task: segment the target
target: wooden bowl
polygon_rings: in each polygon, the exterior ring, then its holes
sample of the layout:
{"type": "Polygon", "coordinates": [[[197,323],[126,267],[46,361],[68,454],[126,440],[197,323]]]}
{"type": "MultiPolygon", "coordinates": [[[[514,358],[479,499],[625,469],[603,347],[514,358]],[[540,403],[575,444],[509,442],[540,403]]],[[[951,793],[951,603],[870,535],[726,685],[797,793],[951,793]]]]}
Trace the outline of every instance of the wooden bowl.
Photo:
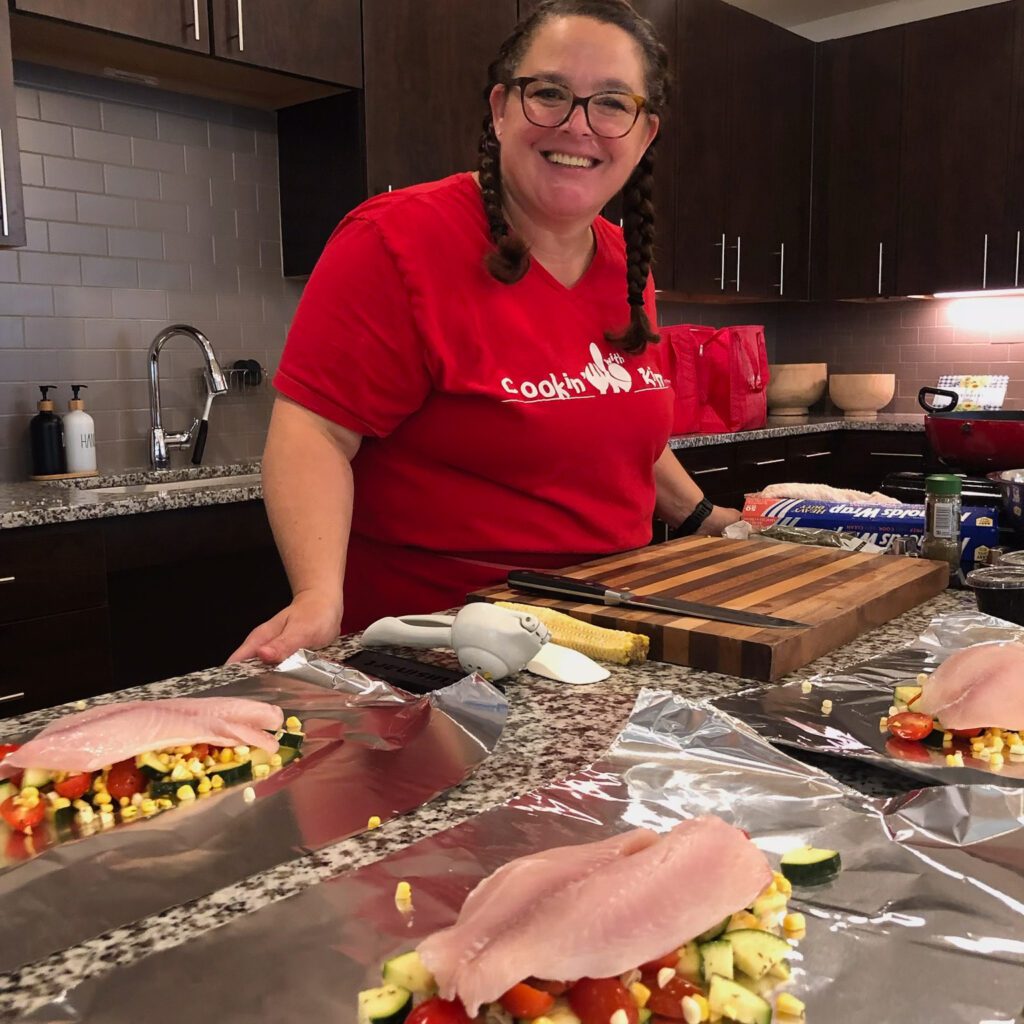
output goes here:
{"type": "Polygon", "coordinates": [[[890,373],[864,373],[860,374],[832,374],[829,378],[829,396],[834,405],[842,411],[846,417],[866,419],[875,419],[879,411],[891,402],[895,394],[895,375],[890,373]]]}
{"type": "Polygon", "coordinates": [[[791,364],[769,364],[770,377],[767,392],[767,403],[771,416],[807,416],[810,406],[821,400],[824,395],[827,381],[827,363],[795,363],[791,364]]]}

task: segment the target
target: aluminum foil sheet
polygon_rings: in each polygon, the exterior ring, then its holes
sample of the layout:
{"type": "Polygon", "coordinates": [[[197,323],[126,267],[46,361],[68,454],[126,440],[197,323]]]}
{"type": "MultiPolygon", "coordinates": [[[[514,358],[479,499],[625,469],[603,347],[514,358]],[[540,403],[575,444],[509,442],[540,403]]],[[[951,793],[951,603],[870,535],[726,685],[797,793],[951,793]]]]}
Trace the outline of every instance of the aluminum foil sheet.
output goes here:
{"type": "Polygon", "coordinates": [[[465,779],[494,749],[508,713],[505,697],[479,676],[471,676],[425,697],[414,697],[356,672],[301,659],[295,664],[309,682],[277,670],[206,691],[203,695],[248,697],[278,705],[302,718],[307,735],[301,758],[264,780],[252,783],[257,800],[247,803],[241,784],[201,801],[45,848],[29,859],[0,860],[0,973],[172,906],[181,904],[365,830],[371,815],[386,820],[421,805],[465,779]]]}
{"type": "Polygon", "coordinates": [[[954,652],[979,642],[1024,640],[1024,627],[978,612],[967,612],[939,617],[931,622],[926,632],[913,644],[852,667],[844,672],[810,677],[811,691],[805,694],[800,681],[772,687],[755,687],[713,699],[712,704],[750,724],[762,737],[779,744],[830,755],[854,758],[936,783],[967,783],[988,782],[1006,785],[1024,785],[1024,764],[1006,760],[1000,769],[992,769],[986,761],[971,756],[969,742],[958,741],[955,748],[963,753],[964,768],[947,766],[945,750],[895,738],[880,729],[880,719],[890,711],[895,684],[914,684],[919,673],[929,674],[954,652]],[[823,714],[823,700],[832,700],[831,713],[823,714]]]}
{"type": "MultiPolygon", "coordinates": [[[[358,990],[380,983],[380,963],[454,920],[466,895],[481,879],[512,858],[557,845],[587,842],[640,825],[664,831],[687,817],[712,811],[748,830],[770,857],[803,842],[840,849],[846,868],[828,885],[797,891],[791,905],[808,915],[807,937],[799,944],[789,990],[807,1003],[808,1022],[1004,1024],[1017,1020],[1024,995],[1024,790],[987,786],[934,788],[887,802],[867,798],[775,749],[731,717],[664,692],[643,691],[628,724],[604,760],[575,775],[427,838],[365,868],[339,877],[178,946],[69,989],[60,999],[20,1019],[33,1022],[82,1021],[109,1024],[174,1024],[197,1018],[237,1022],[294,1021],[353,1023],[358,990]],[[395,904],[395,886],[402,879],[412,883],[412,910],[403,913],[395,904]]],[[[666,898],[699,898],[699,880],[685,879],[666,898]]]]}

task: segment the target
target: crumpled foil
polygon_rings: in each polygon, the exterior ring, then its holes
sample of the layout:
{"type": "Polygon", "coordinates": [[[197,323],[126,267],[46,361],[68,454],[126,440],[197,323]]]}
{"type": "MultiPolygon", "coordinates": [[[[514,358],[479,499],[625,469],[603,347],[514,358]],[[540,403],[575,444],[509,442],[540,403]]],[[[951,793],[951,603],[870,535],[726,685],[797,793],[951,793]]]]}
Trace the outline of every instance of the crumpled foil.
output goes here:
{"type": "Polygon", "coordinates": [[[186,902],[365,830],[372,815],[384,821],[421,805],[464,780],[492,751],[503,729],[508,707],[505,697],[479,676],[470,676],[425,697],[415,697],[363,674],[299,655],[289,667],[306,675],[304,681],[281,669],[205,691],[202,695],[246,697],[278,705],[301,718],[307,735],[301,758],[266,779],[251,783],[257,800],[247,803],[242,785],[146,819],[138,819],[48,847],[40,840],[38,852],[28,859],[0,860],[0,973],[162,910],[186,902]]]}
{"type": "Polygon", "coordinates": [[[933,620],[924,634],[911,645],[854,666],[842,672],[811,677],[812,690],[805,694],[799,681],[767,688],[755,687],[712,699],[712,705],[742,720],[771,742],[814,752],[857,759],[937,783],[997,782],[1008,785],[1024,785],[1024,764],[1005,759],[1002,767],[994,770],[986,761],[970,756],[970,742],[958,741],[953,748],[944,749],[899,739],[880,729],[880,719],[889,714],[895,684],[915,684],[918,673],[929,674],[954,652],[981,642],[1024,640],[1024,627],[976,611],[943,616],[933,620]],[[963,753],[965,768],[947,766],[945,757],[955,749],[963,753]],[[830,713],[825,715],[821,706],[826,699],[833,701],[830,713]]]}
{"type": "MultiPolygon", "coordinates": [[[[748,831],[773,862],[787,849],[807,843],[841,850],[845,869],[827,885],[796,890],[790,906],[807,915],[807,932],[793,959],[793,979],[783,987],[807,1003],[807,1021],[1011,1024],[1024,1001],[1024,790],[987,786],[934,788],[886,801],[866,798],[770,746],[749,729],[717,710],[662,692],[645,690],[606,758],[579,773],[434,835],[369,866],[331,880],[165,951],[68,989],[60,999],[20,1019],[33,1022],[80,1021],[120,1024],[179,1024],[183,1020],[355,1022],[357,991],[380,983],[381,963],[454,920],[465,897],[478,882],[510,859],[554,846],[589,842],[639,825],[663,831],[688,817],[712,811],[748,831]],[[412,909],[397,907],[394,888],[401,879],[412,884],[412,909]]],[[[665,899],[700,899],[700,879],[680,878],[665,899]]]]}

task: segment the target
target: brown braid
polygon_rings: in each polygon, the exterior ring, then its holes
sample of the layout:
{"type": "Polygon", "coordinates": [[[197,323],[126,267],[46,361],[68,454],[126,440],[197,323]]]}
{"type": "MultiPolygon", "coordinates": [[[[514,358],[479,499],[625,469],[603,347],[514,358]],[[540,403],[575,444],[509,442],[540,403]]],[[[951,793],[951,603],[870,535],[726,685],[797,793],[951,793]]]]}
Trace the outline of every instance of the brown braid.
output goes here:
{"type": "MultiPolygon", "coordinates": [[[[554,17],[586,17],[620,27],[636,40],[644,57],[645,71],[646,112],[659,117],[667,102],[669,79],[667,52],[656,36],[653,27],[633,9],[628,0],[541,0],[530,14],[521,21],[502,45],[495,61],[490,65],[484,97],[487,103],[494,85],[509,83],[541,24],[554,17]]],[[[630,307],[630,322],[621,332],[607,332],[606,339],[631,355],[642,352],[648,343],[660,339],[653,331],[643,305],[643,296],[651,268],[655,227],[653,199],[654,140],[623,189],[625,235],[627,250],[627,294],[630,307]]],[[[529,268],[529,250],[524,240],[512,231],[503,213],[500,146],[494,130],[493,119],[488,109],[480,141],[478,169],[482,196],[490,234],[496,246],[485,255],[485,268],[497,280],[508,285],[520,280],[529,268]]]]}

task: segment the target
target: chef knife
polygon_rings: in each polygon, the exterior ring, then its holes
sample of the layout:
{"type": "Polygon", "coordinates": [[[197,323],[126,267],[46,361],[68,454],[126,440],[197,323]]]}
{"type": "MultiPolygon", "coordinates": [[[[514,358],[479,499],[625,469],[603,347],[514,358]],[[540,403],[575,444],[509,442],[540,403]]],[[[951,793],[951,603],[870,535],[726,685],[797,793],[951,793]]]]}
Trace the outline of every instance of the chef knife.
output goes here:
{"type": "Polygon", "coordinates": [[[614,589],[603,583],[532,570],[511,570],[508,575],[508,585],[514,589],[550,596],[576,599],[583,602],[628,607],[761,628],[803,628],[808,624],[763,614],[687,601],[674,598],[636,595],[625,589],[614,589]]]}

